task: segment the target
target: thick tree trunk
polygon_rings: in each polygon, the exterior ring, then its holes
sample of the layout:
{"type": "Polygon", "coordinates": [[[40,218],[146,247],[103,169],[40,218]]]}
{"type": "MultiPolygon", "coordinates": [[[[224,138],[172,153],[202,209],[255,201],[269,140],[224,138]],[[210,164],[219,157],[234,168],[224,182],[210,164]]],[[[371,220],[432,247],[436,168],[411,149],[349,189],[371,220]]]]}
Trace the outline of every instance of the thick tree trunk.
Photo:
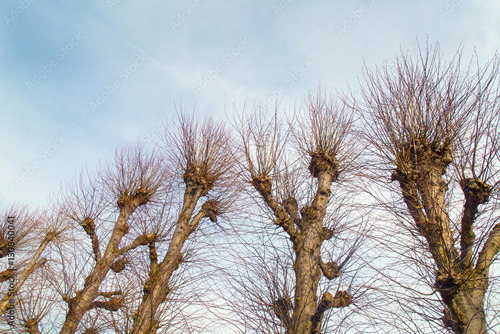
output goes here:
{"type": "Polygon", "coordinates": [[[134,323],[130,334],[146,334],[155,333],[159,324],[156,315],[161,304],[165,302],[169,292],[169,282],[172,275],[179,266],[182,260],[182,248],[185,242],[194,231],[203,217],[210,217],[215,214],[213,206],[214,204],[210,201],[205,202],[199,212],[193,218],[193,213],[199,199],[209,191],[202,186],[193,184],[193,185],[188,184],[185,193],[183,206],[167,252],[163,260],[160,264],[151,264],[150,276],[146,282],[143,290],[144,294],[141,303],[136,311],[134,315],[134,323]]]}
{"type": "Polygon", "coordinates": [[[318,303],[317,290],[321,275],[320,265],[321,259],[320,253],[323,240],[323,221],[330,198],[330,186],[334,179],[335,175],[336,169],[328,165],[321,165],[320,167],[318,162],[319,158],[312,158],[311,172],[318,180],[317,192],[310,206],[303,208],[301,211],[302,218],[300,222],[301,232],[296,238],[295,247],[296,256],[294,267],[296,281],[295,296],[295,301],[292,319],[293,329],[293,334],[308,334],[318,332],[318,328],[312,328],[313,326],[320,327],[322,322],[313,323],[313,318],[317,311],[318,307],[318,303]]]}
{"type": "Polygon", "coordinates": [[[461,287],[459,292],[450,299],[445,298],[445,303],[447,307],[445,313],[444,322],[446,326],[451,328],[455,334],[482,334],[487,332],[487,327],[484,310],[484,297],[486,290],[486,286],[477,278],[474,280],[465,284],[465,287],[461,287]],[[481,287],[476,287],[475,284],[481,285],[481,287]]]}
{"type": "Polygon", "coordinates": [[[68,310],[65,321],[59,334],[70,334],[75,333],[85,313],[92,308],[95,298],[99,296],[99,287],[109,271],[113,263],[119,254],[119,246],[123,237],[128,231],[128,219],[130,215],[142,202],[135,200],[121,209],[116,223],[105,252],[103,257],[97,262],[92,272],[85,280],[84,288],[76,293],[75,298],[66,298],[68,305],[68,310]]]}
{"type": "Polygon", "coordinates": [[[169,288],[168,283],[173,273],[178,267],[181,261],[182,256],[180,250],[182,246],[178,247],[174,250],[168,252],[164,260],[155,272],[154,271],[145,284],[143,298],[134,316],[134,322],[131,334],[145,334],[156,333],[159,324],[156,315],[159,307],[166,299],[169,292],[169,288]]]}
{"type": "Polygon", "coordinates": [[[312,327],[312,319],[318,307],[317,289],[321,275],[319,264],[320,260],[320,249],[322,241],[320,233],[321,229],[321,221],[318,227],[316,222],[315,226],[309,226],[297,239],[297,246],[296,257],[294,265],[296,282],[295,295],[295,300],[292,319],[293,327],[293,333],[311,333],[312,327]]]}
{"type": "MultiPolygon", "coordinates": [[[[275,223],[282,228],[289,236],[292,242],[295,255],[294,263],[295,283],[295,293],[291,320],[286,306],[282,300],[275,301],[275,312],[285,329],[287,334],[316,334],[320,332],[323,315],[325,311],[332,307],[345,307],[351,303],[351,296],[348,292],[340,291],[334,296],[326,292],[319,303],[317,293],[322,271],[321,246],[325,238],[323,222],[330,199],[331,192],[330,187],[332,183],[338,177],[338,164],[334,157],[330,157],[326,152],[316,152],[311,154],[311,160],[309,168],[311,175],[317,179],[317,186],[316,193],[311,204],[301,209],[299,215],[296,198],[291,197],[279,203],[273,198],[271,178],[267,175],[253,175],[252,184],[262,197],[267,206],[272,210],[276,218],[275,223]]],[[[324,274],[329,279],[335,279],[338,275],[324,274]]],[[[323,266],[328,270],[328,266],[323,266]]]]}
{"type": "Polygon", "coordinates": [[[500,239],[499,228],[492,231],[488,240],[484,245],[483,251],[479,255],[478,262],[475,269],[472,262],[472,249],[475,237],[472,228],[477,212],[477,207],[488,200],[489,192],[489,187],[478,180],[472,179],[466,179],[462,181],[462,186],[466,199],[462,220],[461,241],[460,253],[456,248],[447,209],[446,196],[447,186],[442,177],[446,172],[446,168],[451,159],[445,149],[434,151],[426,151],[424,146],[415,145],[415,151],[419,153],[419,157],[410,155],[414,161],[409,164],[400,166],[393,175],[393,179],[399,181],[405,203],[416,224],[418,230],[426,240],[430,252],[437,268],[435,286],[445,305],[443,321],[445,326],[457,334],[486,333],[487,324],[485,319],[484,304],[484,299],[488,284],[488,276],[492,255],[498,251],[497,239],[500,239]]]}

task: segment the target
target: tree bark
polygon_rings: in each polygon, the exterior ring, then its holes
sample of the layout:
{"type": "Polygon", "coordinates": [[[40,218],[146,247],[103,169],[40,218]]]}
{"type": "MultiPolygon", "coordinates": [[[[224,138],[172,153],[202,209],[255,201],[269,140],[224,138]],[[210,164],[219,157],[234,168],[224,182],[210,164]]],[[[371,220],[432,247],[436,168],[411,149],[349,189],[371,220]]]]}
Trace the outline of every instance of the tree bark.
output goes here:
{"type": "Polygon", "coordinates": [[[461,241],[460,253],[456,248],[447,211],[446,194],[447,186],[442,177],[446,172],[446,168],[451,159],[448,158],[446,150],[430,151],[420,147],[414,150],[419,152],[420,162],[416,156],[411,156],[413,163],[400,166],[393,175],[393,179],[399,181],[400,186],[404,200],[418,230],[426,240],[428,247],[437,269],[435,276],[435,288],[440,294],[445,306],[443,324],[457,334],[486,333],[487,326],[484,309],[484,299],[488,285],[489,267],[491,263],[492,254],[496,254],[499,248],[497,232],[500,228],[495,227],[483,247],[483,251],[479,254],[476,266],[472,264],[472,249],[475,237],[472,229],[478,210],[478,205],[487,202],[489,194],[489,187],[478,180],[462,180],[462,186],[466,199],[462,218],[461,241]],[[469,186],[482,185],[483,190],[472,193],[469,186]]]}
{"type": "Polygon", "coordinates": [[[445,326],[450,327],[454,333],[461,334],[471,334],[475,333],[482,334],[487,332],[487,325],[484,310],[484,297],[486,292],[488,279],[484,277],[477,276],[460,286],[456,294],[450,298],[448,296],[449,291],[442,292],[441,294],[445,302],[446,307],[444,321],[445,326]]]}
{"type": "MultiPolygon", "coordinates": [[[[319,264],[321,260],[320,251],[323,240],[322,236],[323,228],[323,220],[330,197],[330,186],[333,179],[332,175],[327,172],[321,172],[318,176],[318,185],[317,192],[313,201],[310,206],[301,210],[302,216],[300,225],[302,230],[296,240],[296,256],[294,267],[296,281],[294,309],[292,319],[293,329],[293,333],[301,333],[308,334],[313,331],[317,331],[317,328],[312,328],[313,324],[313,318],[318,308],[318,300],[317,293],[321,272],[319,264]]],[[[320,321],[316,326],[320,326],[320,321]]]]}
{"type": "Polygon", "coordinates": [[[317,187],[315,196],[310,205],[303,208],[298,216],[296,201],[293,197],[286,200],[280,205],[274,198],[271,191],[271,178],[266,175],[253,176],[252,184],[262,197],[267,206],[271,209],[277,219],[275,223],[287,232],[293,245],[295,256],[294,262],[295,286],[295,292],[291,322],[281,320],[287,334],[312,334],[319,333],[321,326],[321,320],[325,311],[332,307],[344,307],[350,304],[350,294],[343,291],[334,298],[327,292],[318,305],[317,291],[321,276],[321,246],[325,238],[323,222],[330,199],[331,192],[330,187],[332,183],[338,176],[338,165],[334,158],[330,157],[325,152],[317,152],[311,156],[311,163],[309,168],[311,175],[317,179],[317,187]]]}
{"type": "Polygon", "coordinates": [[[91,274],[85,280],[84,288],[76,293],[76,296],[72,298],[67,297],[63,298],[68,302],[68,309],[65,321],[61,329],[60,334],[71,334],[76,332],[81,321],[85,313],[90,309],[95,308],[94,299],[100,295],[99,288],[117,257],[123,253],[119,246],[123,237],[127,234],[129,229],[128,220],[131,214],[141,205],[145,204],[148,200],[138,197],[129,197],[121,204],[119,200],[120,212],[105,251],[101,259],[97,261],[91,274]]]}
{"type": "Polygon", "coordinates": [[[156,317],[157,312],[161,304],[165,302],[169,292],[169,282],[172,275],[179,266],[182,261],[182,248],[189,235],[194,232],[200,221],[204,217],[208,217],[213,212],[208,212],[207,205],[204,204],[198,213],[192,217],[196,205],[198,201],[207,191],[200,186],[192,186],[188,185],[185,191],[183,206],[167,252],[163,260],[160,264],[151,266],[150,275],[144,286],[144,294],[141,303],[135,313],[133,327],[130,334],[146,334],[155,333],[158,327],[159,323],[156,317]]]}
{"type": "MultiPolygon", "coordinates": [[[[26,280],[32,273],[36,269],[45,263],[47,259],[40,259],[43,252],[48,245],[55,237],[54,233],[48,232],[44,239],[41,242],[38,248],[22,274],[17,281],[12,292],[13,296],[16,296],[22,286],[26,280]]],[[[4,314],[6,310],[13,306],[11,305],[12,295],[11,297],[7,293],[0,303],[0,315],[4,314]]],[[[15,271],[13,274],[15,275],[15,271]]]]}

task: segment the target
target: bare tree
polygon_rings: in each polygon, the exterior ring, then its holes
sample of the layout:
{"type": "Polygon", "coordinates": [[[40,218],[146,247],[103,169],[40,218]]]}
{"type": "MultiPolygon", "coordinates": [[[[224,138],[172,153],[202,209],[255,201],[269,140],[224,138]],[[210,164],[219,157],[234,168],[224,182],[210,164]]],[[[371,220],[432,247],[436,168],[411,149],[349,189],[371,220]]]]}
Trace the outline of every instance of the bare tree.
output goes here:
{"type": "Polygon", "coordinates": [[[26,207],[14,205],[1,213],[2,219],[0,230],[0,257],[5,259],[5,265],[6,269],[0,272],[0,280],[3,284],[3,295],[0,305],[0,312],[6,319],[7,324],[13,329],[20,325],[26,326],[28,320],[36,327],[39,317],[33,316],[28,319],[17,319],[16,309],[23,304],[25,287],[28,282],[28,289],[32,288],[30,282],[48,262],[46,255],[48,246],[52,243],[60,241],[67,227],[67,223],[62,215],[30,210],[26,207]]]}
{"type": "Polygon", "coordinates": [[[60,308],[61,301],[58,297],[57,293],[53,288],[50,280],[47,279],[52,270],[52,261],[50,248],[46,263],[32,274],[29,277],[18,294],[18,302],[15,307],[16,315],[16,326],[10,328],[13,333],[44,333],[57,332],[60,328],[60,323],[61,317],[57,312],[60,308]]]}
{"type": "Polygon", "coordinates": [[[2,282],[8,282],[15,275],[16,280],[2,302],[3,311],[13,307],[11,295],[17,295],[14,332],[40,333],[45,330],[67,333],[84,332],[148,333],[190,328],[195,332],[205,328],[207,324],[195,323],[189,315],[204,312],[200,308],[192,311],[193,305],[201,301],[202,288],[190,293],[189,286],[199,283],[199,272],[179,268],[182,263],[192,261],[198,249],[192,239],[204,219],[216,222],[224,215],[234,198],[230,190],[234,182],[228,176],[233,164],[231,137],[222,124],[208,119],[202,122],[195,121],[194,116],[180,112],[177,129],[165,123],[165,135],[162,143],[152,150],[139,143],[117,151],[114,161],[106,163],[93,173],[83,172],[79,178],[63,187],[56,201],[54,217],[47,215],[40,217],[23,209],[6,211],[1,227],[0,246],[2,258],[16,250],[16,267],[7,269],[1,273],[2,282]],[[53,244],[49,251],[48,259],[40,257],[49,243],[53,244]],[[9,232],[15,224],[15,234],[9,232]],[[26,281],[26,289],[20,289],[26,281]],[[65,314],[65,319],[61,319],[60,314],[65,314]]]}
{"type": "Polygon", "coordinates": [[[166,175],[164,166],[157,154],[146,152],[141,144],[117,151],[114,163],[109,164],[96,174],[91,176],[86,180],[82,178],[73,185],[68,187],[63,197],[62,207],[66,214],[79,228],[73,231],[85,232],[90,250],[85,255],[85,241],[80,238],[75,238],[75,244],[72,248],[61,251],[61,269],[66,287],[61,296],[68,306],[66,317],[61,329],[60,333],[75,333],[86,312],[95,309],[118,311],[123,303],[123,290],[100,291],[101,287],[108,273],[127,252],[141,245],[147,245],[153,239],[152,235],[139,235],[133,240],[124,245],[124,238],[129,232],[134,213],[138,208],[153,204],[157,198],[161,196],[166,175]],[[85,281],[82,287],[79,277],[84,277],[85,281]],[[68,258],[69,253],[77,256],[68,258]],[[70,262],[77,259],[75,263],[70,262]]]}
{"type": "Polygon", "coordinates": [[[183,247],[187,240],[196,230],[203,218],[208,218],[213,222],[217,222],[217,217],[225,211],[232,200],[227,191],[231,183],[228,175],[234,164],[233,159],[231,137],[222,123],[217,123],[210,119],[204,121],[200,123],[194,120],[194,116],[181,113],[178,119],[178,127],[175,131],[167,125],[164,139],[165,155],[167,160],[175,169],[173,176],[183,180],[183,186],[179,185],[179,189],[183,189],[180,202],[180,209],[176,213],[171,211],[171,216],[161,223],[172,227],[172,231],[167,240],[168,246],[162,258],[155,240],[149,243],[149,273],[143,287],[142,300],[134,314],[134,322],[131,333],[154,333],[159,328],[160,322],[158,311],[161,305],[165,303],[173,287],[172,282],[172,275],[186,259],[183,253],[183,247]]]}
{"type": "MultiPolygon", "coordinates": [[[[274,257],[279,260],[274,264],[264,261],[262,270],[256,272],[265,285],[244,290],[243,293],[263,309],[254,308],[255,312],[267,313],[274,316],[286,333],[320,333],[325,312],[333,308],[343,308],[353,303],[350,291],[337,290],[335,294],[325,291],[318,297],[320,279],[322,275],[331,281],[339,277],[347,261],[336,262],[331,259],[324,261],[321,251],[326,245],[325,241],[337,236],[342,230],[342,216],[331,215],[331,199],[342,201],[338,191],[332,194],[331,185],[346,179],[348,168],[352,168],[357,152],[352,132],[353,119],[343,104],[337,104],[319,93],[316,97],[310,96],[304,108],[305,112],[289,120],[289,127],[285,128],[283,122],[278,115],[278,105],[274,116],[269,121],[258,107],[249,116],[242,112],[237,122],[245,163],[246,179],[260,196],[261,202],[268,219],[274,222],[274,226],[284,231],[288,240],[284,243],[273,238],[268,239],[277,242],[275,250],[282,249],[274,257]],[[288,262],[293,270],[293,275],[282,273],[288,262]]],[[[274,327],[273,332],[280,331],[274,327]]]]}
{"type": "MultiPolygon", "coordinates": [[[[386,64],[374,72],[365,68],[365,85],[362,89],[362,101],[354,104],[364,119],[365,137],[373,149],[373,180],[388,180],[387,170],[392,170],[390,190],[399,193],[406,209],[400,209],[395,201],[384,208],[391,210],[409,233],[407,241],[397,240],[402,247],[414,247],[400,252],[406,258],[412,257],[425,281],[430,275],[433,290],[438,292],[442,303],[442,320],[445,327],[456,333],[487,333],[488,326],[484,302],[490,280],[492,262],[497,258],[500,247],[500,226],[498,217],[499,155],[500,142],[499,81],[499,61],[497,57],[482,69],[473,63],[463,66],[460,51],[449,63],[443,60],[438,44],[424,48],[414,60],[404,54],[391,65],[386,64]],[[432,261],[425,261],[429,255],[432,261]]],[[[387,235],[385,239],[388,244],[392,242],[387,235]]]]}

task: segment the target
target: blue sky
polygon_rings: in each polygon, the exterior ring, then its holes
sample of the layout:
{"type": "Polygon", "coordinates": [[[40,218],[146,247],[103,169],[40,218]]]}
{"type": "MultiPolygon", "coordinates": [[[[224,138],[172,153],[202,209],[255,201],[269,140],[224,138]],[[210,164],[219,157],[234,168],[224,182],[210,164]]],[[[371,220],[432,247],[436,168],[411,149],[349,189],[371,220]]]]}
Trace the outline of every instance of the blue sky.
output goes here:
{"type": "Polygon", "coordinates": [[[462,44],[467,59],[475,49],[483,62],[491,58],[500,46],[500,4],[495,1],[429,1],[393,1],[389,0],[331,1],[270,0],[208,1],[199,0],[175,1],[90,0],[77,2],[66,0],[3,0],[0,4],[0,128],[2,136],[0,174],[0,203],[6,205],[15,202],[42,205],[50,194],[56,193],[62,182],[70,179],[84,167],[94,168],[98,162],[112,157],[116,148],[154,133],[164,119],[173,118],[176,106],[219,117],[232,113],[233,107],[280,97],[284,108],[290,109],[311,91],[315,91],[320,84],[330,91],[346,89],[348,83],[355,91],[364,63],[371,67],[393,58],[401,51],[416,53],[416,40],[439,41],[444,54],[451,57],[462,44]]]}

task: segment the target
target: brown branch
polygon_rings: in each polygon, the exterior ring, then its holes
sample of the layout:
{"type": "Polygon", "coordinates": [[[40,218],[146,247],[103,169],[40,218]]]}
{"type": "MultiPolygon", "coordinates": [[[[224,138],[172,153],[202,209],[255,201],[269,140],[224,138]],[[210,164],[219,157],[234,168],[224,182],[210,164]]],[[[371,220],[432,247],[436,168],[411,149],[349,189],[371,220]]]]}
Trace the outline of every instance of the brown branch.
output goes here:
{"type": "Polygon", "coordinates": [[[85,218],[81,223],[81,225],[87,234],[91,239],[92,243],[92,248],[95,256],[95,260],[96,262],[100,261],[102,257],[98,238],[96,234],[95,233],[95,224],[93,219],[91,218],[85,218]]]}
{"type": "MultiPolygon", "coordinates": [[[[48,245],[58,234],[53,232],[48,232],[45,237],[40,244],[38,248],[32,258],[23,272],[17,281],[12,292],[15,296],[26,280],[32,273],[35,270],[41,266],[46,263],[46,259],[40,257],[43,252],[48,245]]],[[[4,313],[10,306],[11,297],[6,294],[0,303],[0,315],[4,313]]]]}
{"type": "Polygon", "coordinates": [[[322,259],[320,259],[319,265],[321,270],[323,274],[327,279],[332,280],[340,276],[341,272],[339,266],[336,262],[330,262],[324,263],[322,259]]]}
{"type": "Polygon", "coordinates": [[[153,239],[154,241],[155,234],[151,233],[147,235],[141,235],[137,237],[136,238],[133,242],[126,246],[125,246],[118,251],[117,256],[117,257],[122,255],[127,252],[139,246],[144,245],[148,245],[153,239]]]}
{"type": "Polygon", "coordinates": [[[482,271],[486,274],[488,272],[493,259],[500,249],[500,223],[497,223],[489,234],[488,238],[479,254],[476,266],[476,270],[482,271]]]}
{"type": "Polygon", "coordinates": [[[347,306],[351,304],[352,298],[350,293],[346,291],[337,291],[334,297],[329,291],[324,293],[315,313],[312,318],[311,334],[318,334],[319,326],[325,312],[332,307],[337,308],[342,308],[347,306]]]}
{"type": "Polygon", "coordinates": [[[217,222],[217,217],[220,213],[219,202],[215,200],[208,200],[204,202],[199,212],[195,214],[189,223],[184,240],[191,234],[192,234],[199,224],[202,218],[209,218],[213,222],[217,222]]]}
{"type": "Polygon", "coordinates": [[[122,239],[128,232],[129,228],[128,221],[132,213],[135,211],[137,202],[128,202],[120,207],[119,214],[116,221],[107,246],[103,256],[100,261],[96,263],[91,273],[86,277],[83,289],[77,292],[75,297],[71,299],[68,297],[62,299],[69,303],[65,321],[60,333],[73,333],[78,326],[86,311],[95,307],[104,308],[112,311],[116,309],[116,302],[106,304],[106,302],[94,302],[94,300],[99,294],[98,290],[115,260],[120,254],[119,246],[122,239]]]}
{"type": "Polygon", "coordinates": [[[292,326],[292,320],[289,313],[293,309],[293,305],[290,299],[286,297],[281,297],[274,301],[272,306],[275,314],[280,320],[284,328],[288,331],[290,331],[292,326]]]}
{"type": "Polygon", "coordinates": [[[291,240],[295,243],[299,232],[292,221],[287,213],[277,202],[274,198],[271,191],[271,178],[267,175],[263,175],[259,176],[254,176],[252,180],[252,184],[262,197],[266,204],[270,208],[277,219],[276,219],[275,223],[283,228],[289,235],[291,240]]]}
{"type": "Polygon", "coordinates": [[[213,210],[207,210],[209,204],[203,205],[199,212],[193,216],[194,210],[198,201],[202,196],[206,189],[205,185],[199,185],[195,182],[185,179],[186,187],[184,194],[184,199],[183,206],[180,213],[166,254],[161,262],[157,264],[157,257],[154,245],[154,241],[150,243],[150,251],[151,269],[148,278],[144,284],[143,288],[144,294],[141,303],[136,311],[132,333],[142,333],[145,331],[150,332],[155,325],[154,317],[160,304],[164,301],[170,291],[168,287],[171,275],[178,268],[182,261],[182,248],[184,243],[193,231],[195,230],[202,218],[207,217],[213,214],[213,210]]]}
{"type": "Polygon", "coordinates": [[[391,177],[391,181],[398,181],[401,189],[404,201],[419,231],[423,235],[425,235],[425,227],[427,219],[425,215],[422,210],[422,204],[421,204],[414,186],[411,185],[412,181],[408,180],[408,176],[404,175],[398,168],[393,173],[391,177]]]}
{"type": "Polygon", "coordinates": [[[123,305],[123,298],[112,297],[107,301],[94,301],[91,306],[90,308],[100,308],[113,312],[118,311],[123,305]]]}
{"type": "Polygon", "coordinates": [[[293,197],[289,197],[283,201],[283,207],[284,209],[288,214],[290,218],[296,226],[300,228],[300,221],[299,210],[296,199],[293,197]]]}
{"type": "Polygon", "coordinates": [[[120,290],[115,290],[117,291],[105,292],[99,292],[99,295],[104,297],[109,298],[113,296],[120,295],[121,295],[124,293],[120,290]]]}
{"type": "Polygon", "coordinates": [[[39,319],[33,318],[31,319],[30,319],[25,322],[23,327],[26,329],[27,333],[32,334],[41,334],[41,332],[38,327],[39,321],[39,319]]]}
{"type": "MultiPolygon", "coordinates": [[[[313,156],[311,159],[311,164],[316,166],[311,172],[312,175],[318,179],[317,190],[311,205],[302,209],[302,224],[306,221],[316,221],[318,220],[322,222],[326,213],[326,210],[330,200],[330,196],[331,192],[330,188],[332,183],[336,180],[338,173],[338,163],[327,163],[319,156],[313,156]]],[[[320,231],[321,235],[324,231],[320,231]]]]}
{"type": "Polygon", "coordinates": [[[217,216],[220,215],[221,211],[220,204],[218,201],[214,200],[207,200],[202,206],[202,210],[204,214],[204,217],[209,218],[211,222],[217,223],[217,216]]]}
{"type": "Polygon", "coordinates": [[[156,250],[156,241],[154,238],[148,245],[149,249],[150,267],[150,271],[149,275],[150,277],[155,276],[158,269],[158,256],[156,250]]]}
{"type": "Polygon", "coordinates": [[[459,181],[466,200],[464,205],[462,218],[461,221],[461,231],[460,235],[461,239],[460,241],[461,247],[460,262],[463,268],[465,269],[470,267],[472,263],[472,259],[473,247],[475,239],[475,235],[473,231],[473,227],[478,211],[479,205],[486,203],[489,199],[491,187],[485,183],[478,179],[470,178],[465,178],[459,181]]]}
{"type": "Polygon", "coordinates": [[[98,295],[109,299],[105,301],[95,301],[91,303],[87,310],[98,308],[104,309],[113,312],[118,311],[123,305],[123,301],[124,301],[123,297],[113,297],[116,296],[122,296],[122,291],[117,289],[116,291],[106,292],[99,292],[98,295]]]}
{"type": "Polygon", "coordinates": [[[8,269],[1,272],[0,273],[0,283],[4,282],[8,280],[16,274],[16,270],[12,269],[8,269]]]}

